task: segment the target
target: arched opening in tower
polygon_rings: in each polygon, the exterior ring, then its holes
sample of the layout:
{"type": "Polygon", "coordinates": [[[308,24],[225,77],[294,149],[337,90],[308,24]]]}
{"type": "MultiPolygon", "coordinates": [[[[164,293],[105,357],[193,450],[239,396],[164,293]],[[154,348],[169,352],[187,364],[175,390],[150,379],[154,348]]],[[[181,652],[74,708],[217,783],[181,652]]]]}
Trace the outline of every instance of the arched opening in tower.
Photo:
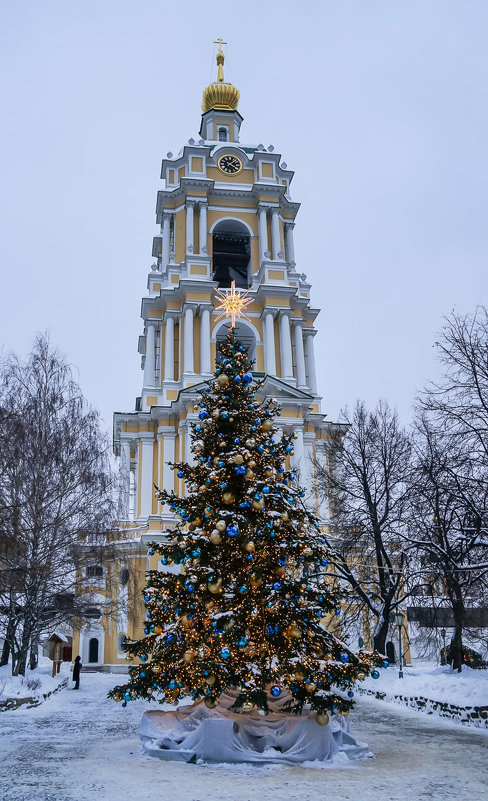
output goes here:
{"type": "Polygon", "coordinates": [[[213,232],[213,280],[217,281],[219,287],[230,287],[234,279],[237,288],[247,288],[251,285],[250,276],[250,237],[247,228],[237,220],[224,220],[218,223],[213,232]]]}

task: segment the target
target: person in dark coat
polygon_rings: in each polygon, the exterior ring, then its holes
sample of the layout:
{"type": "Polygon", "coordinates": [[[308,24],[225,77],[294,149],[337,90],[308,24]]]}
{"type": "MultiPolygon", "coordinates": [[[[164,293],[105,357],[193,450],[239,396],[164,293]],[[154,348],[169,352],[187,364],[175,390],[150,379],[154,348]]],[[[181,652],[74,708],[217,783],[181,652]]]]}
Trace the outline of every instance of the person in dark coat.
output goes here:
{"type": "Polygon", "coordinates": [[[79,689],[80,675],[80,671],[82,667],[81,661],[81,657],[78,655],[75,660],[72,677],[75,684],[74,689],[79,689]]]}

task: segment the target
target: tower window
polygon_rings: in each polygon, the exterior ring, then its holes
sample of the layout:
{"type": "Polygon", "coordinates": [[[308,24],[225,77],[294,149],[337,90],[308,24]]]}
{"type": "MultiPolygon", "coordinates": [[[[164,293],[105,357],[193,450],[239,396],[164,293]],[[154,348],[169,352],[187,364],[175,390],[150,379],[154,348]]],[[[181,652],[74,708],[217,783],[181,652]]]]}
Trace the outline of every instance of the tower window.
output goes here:
{"type": "Polygon", "coordinates": [[[226,128],[221,127],[218,131],[218,135],[219,141],[228,141],[228,132],[226,128]]]}
{"type": "Polygon", "coordinates": [[[213,280],[218,282],[219,287],[230,287],[233,279],[237,288],[248,288],[250,284],[249,276],[250,246],[250,238],[247,228],[236,220],[224,220],[215,227],[213,234],[213,280]]]}
{"type": "Polygon", "coordinates": [[[104,573],[102,565],[91,565],[86,567],[86,578],[103,577],[104,573]]]}

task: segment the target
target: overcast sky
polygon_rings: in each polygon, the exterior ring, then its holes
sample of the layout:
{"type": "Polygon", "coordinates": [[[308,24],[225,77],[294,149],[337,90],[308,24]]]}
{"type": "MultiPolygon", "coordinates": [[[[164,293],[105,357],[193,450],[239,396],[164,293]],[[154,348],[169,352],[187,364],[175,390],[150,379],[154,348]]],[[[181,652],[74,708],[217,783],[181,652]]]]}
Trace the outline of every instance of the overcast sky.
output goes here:
{"type": "Polygon", "coordinates": [[[3,1],[0,5],[0,251],[1,257],[0,344],[25,356],[37,331],[49,330],[54,341],[78,369],[82,389],[110,427],[113,410],[130,411],[143,383],[136,341],[141,332],[140,303],[150,265],[161,157],[176,151],[199,130],[202,89],[215,77],[213,40],[221,36],[227,41],[226,76],[240,88],[241,141],[274,146],[295,173],[291,196],[301,204],[295,231],[297,265],[312,281],[312,305],[321,308],[316,345],[323,409],[331,419],[361,396],[370,405],[386,397],[407,422],[416,390],[437,373],[432,347],[443,316],[454,308],[464,314],[486,300],[487,279],[488,139],[488,2],[471,0],[312,0],[244,3],[149,0],[3,1]]]}

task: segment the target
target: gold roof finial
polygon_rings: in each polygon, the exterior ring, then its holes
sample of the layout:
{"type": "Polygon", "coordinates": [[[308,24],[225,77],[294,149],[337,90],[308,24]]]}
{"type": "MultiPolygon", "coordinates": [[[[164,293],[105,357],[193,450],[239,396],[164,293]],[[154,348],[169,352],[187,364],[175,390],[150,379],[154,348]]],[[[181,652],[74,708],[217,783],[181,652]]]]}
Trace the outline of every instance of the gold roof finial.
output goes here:
{"type": "Polygon", "coordinates": [[[218,82],[224,82],[223,66],[225,58],[224,54],[222,50],[222,44],[228,44],[220,37],[213,42],[219,45],[219,49],[216,57],[218,69],[218,79],[217,77],[218,82]]]}
{"type": "Polygon", "coordinates": [[[225,83],[223,68],[225,57],[222,47],[223,44],[227,44],[220,36],[214,43],[219,45],[216,57],[218,70],[217,81],[209,85],[203,92],[202,109],[204,113],[212,109],[230,110],[233,111],[237,109],[240,94],[237,88],[230,83],[225,83]]]}

